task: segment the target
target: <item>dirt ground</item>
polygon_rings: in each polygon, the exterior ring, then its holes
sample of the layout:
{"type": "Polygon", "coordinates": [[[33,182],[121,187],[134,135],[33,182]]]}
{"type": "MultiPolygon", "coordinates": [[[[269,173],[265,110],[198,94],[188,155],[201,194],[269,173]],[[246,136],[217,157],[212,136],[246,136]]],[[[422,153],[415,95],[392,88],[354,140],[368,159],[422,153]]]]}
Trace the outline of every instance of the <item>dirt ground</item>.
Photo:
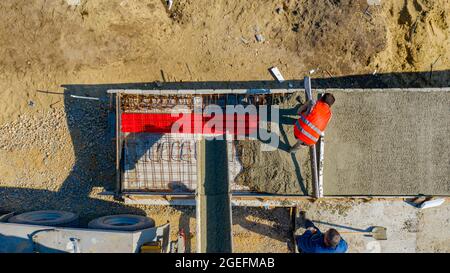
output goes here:
{"type": "MultiPolygon", "coordinates": [[[[78,84],[100,84],[166,81],[232,81],[273,80],[266,69],[276,65],[287,79],[300,79],[314,68],[313,78],[334,78],[352,75],[402,73],[397,81],[402,84],[401,77],[408,72],[444,71],[443,77],[436,80],[446,83],[450,66],[449,5],[446,0],[383,1],[382,7],[367,7],[366,1],[290,0],[237,1],[175,0],[174,8],[168,12],[161,0],[81,0],[81,6],[69,6],[65,0],[39,1],[16,0],[0,3],[0,190],[0,209],[22,211],[44,208],[68,209],[79,213],[85,218],[107,214],[129,212],[150,215],[159,224],[171,220],[173,235],[179,226],[194,231],[193,210],[173,207],[127,206],[97,194],[104,188],[110,189],[114,180],[113,157],[113,145],[107,137],[107,103],[71,99],[63,85],[78,84]],[[262,34],[266,41],[257,43],[255,34],[262,34]]],[[[288,221],[285,213],[274,213],[259,209],[251,209],[252,217],[244,213],[236,213],[233,221],[244,224],[232,227],[235,234],[235,250],[240,252],[257,251],[287,251],[285,244],[286,233],[279,233],[277,226],[280,222],[284,231],[288,221]]],[[[88,96],[105,95],[97,88],[81,90],[88,96]]]]}

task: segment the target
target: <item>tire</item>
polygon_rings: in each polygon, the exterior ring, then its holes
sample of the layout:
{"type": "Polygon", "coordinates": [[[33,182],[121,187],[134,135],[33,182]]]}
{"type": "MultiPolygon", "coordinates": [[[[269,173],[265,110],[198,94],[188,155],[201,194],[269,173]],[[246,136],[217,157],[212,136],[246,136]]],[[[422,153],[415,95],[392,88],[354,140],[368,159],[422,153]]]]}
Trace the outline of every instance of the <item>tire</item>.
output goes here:
{"type": "Polygon", "coordinates": [[[147,217],[136,215],[124,214],[122,215],[113,215],[100,217],[93,220],[88,223],[88,227],[94,229],[114,230],[121,231],[135,231],[154,227],[156,222],[152,219],[147,217]]]}
{"type": "Polygon", "coordinates": [[[35,225],[47,226],[62,227],[72,227],[78,225],[78,217],[75,213],[63,211],[51,210],[43,210],[41,211],[35,211],[23,213],[9,218],[7,222],[13,223],[35,225]]]}

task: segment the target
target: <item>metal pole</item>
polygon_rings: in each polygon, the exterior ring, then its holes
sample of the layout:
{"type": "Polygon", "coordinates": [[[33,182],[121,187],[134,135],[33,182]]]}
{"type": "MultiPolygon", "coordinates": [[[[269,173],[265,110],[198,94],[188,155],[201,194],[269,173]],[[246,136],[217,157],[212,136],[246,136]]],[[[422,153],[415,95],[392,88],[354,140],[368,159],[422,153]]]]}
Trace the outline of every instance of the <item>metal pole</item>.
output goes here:
{"type": "MultiPolygon", "coordinates": [[[[314,145],[310,147],[311,169],[312,173],[313,185],[313,191],[315,199],[320,197],[318,173],[317,164],[317,155],[316,146],[314,145]]],[[[304,80],[305,91],[306,97],[308,101],[311,100],[314,104],[315,102],[312,97],[311,82],[311,81],[310,77],[305,77],[304,80]]]]}
{"type": "Polygon", "coordinates": [[[121,192],[121,170],[120,166],[122,154],[122,149],[121,128],[121,105],[120,100],[121,94],[116,94],[116,186],[115,193],[116,197],[119,197],[121,192]]]}
{"type": "Polygon", "coordinates": [[[318,172],[318,197],[322,198],[324,196],[323,189],[323,178],[324,158],[324,145],[325,147],[324,139],[324,135],[322,135],[319,140],[319,153],[318,172]]]}

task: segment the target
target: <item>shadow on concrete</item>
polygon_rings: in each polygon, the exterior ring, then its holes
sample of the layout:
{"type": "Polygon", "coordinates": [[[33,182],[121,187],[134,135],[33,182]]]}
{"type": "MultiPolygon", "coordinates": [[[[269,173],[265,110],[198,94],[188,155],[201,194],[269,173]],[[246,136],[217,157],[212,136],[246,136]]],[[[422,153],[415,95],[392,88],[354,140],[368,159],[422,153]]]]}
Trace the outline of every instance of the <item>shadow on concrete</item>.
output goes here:
{"type": "MultiPolygon", "coordinates": [[[[294,107],[289,109],[280,109],[280,124],[279,128],[280,132],[280,136],[282,139],[280,143],[279,149],[284,150],[282,151],[288,152],[290,148],[294,143],[290,144],[286,133],[284,129],[283,125],[287,125],[294,126],[294,125],[298,118],[292,118],[292,116],[298,116],[297,111],[298,113],[298,107],[294,107]]],[[[303,195],[308,195],[308,191],[305,185],[303,177],[301,173],[301,169],[295,153],[290,153],[290,156],[295,169],[295,171],[299,185],[303,195]]]]}
{"type": "Polygon", "coordinates": [[[348,226],[331,223],[318,220],[312,220],[312,222],[320,224],[329,226],[335,228],[344,229],[349,231],[362,232],[371,232],[373,228],[374,227],[369,227],[366,229],[361,229],[348,226]]]}

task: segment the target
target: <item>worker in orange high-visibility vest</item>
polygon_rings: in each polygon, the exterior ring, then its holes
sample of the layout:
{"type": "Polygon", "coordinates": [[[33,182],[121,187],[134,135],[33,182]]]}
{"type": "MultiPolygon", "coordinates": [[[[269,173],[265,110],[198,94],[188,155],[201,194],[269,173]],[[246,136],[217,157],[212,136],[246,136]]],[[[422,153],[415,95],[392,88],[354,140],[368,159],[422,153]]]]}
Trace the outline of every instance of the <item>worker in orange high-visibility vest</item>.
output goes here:
{"type": "Polygon", "coordinates": [[[297,143],[289,149],[289,152],[294,152],[300,149],[301,146],[308,146],[315,145],[316,143],[323,134],[328,124],[332,114],[331,111],[331,107],[334,103],[335,99],[333,95],[329,93],[325,93],[313,106],[311,100],[301,106],[298,111],[300,117],[297,121],[294,126],[294,134],[297,140],[297,143]]]}

